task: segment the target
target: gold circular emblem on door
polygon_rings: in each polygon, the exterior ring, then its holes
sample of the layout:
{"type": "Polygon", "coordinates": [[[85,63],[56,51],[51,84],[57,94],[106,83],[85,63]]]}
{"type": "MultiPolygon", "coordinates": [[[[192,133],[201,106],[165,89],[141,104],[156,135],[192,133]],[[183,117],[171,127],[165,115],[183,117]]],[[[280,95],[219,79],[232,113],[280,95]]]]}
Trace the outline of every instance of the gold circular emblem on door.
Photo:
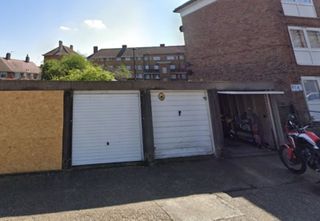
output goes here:
{"type": "Polygon", "coordinates": [[[166,97],[166,95],[162,92],[161,91],[158,95],[158,97],[160,101],[164,101],[166,97]]]}

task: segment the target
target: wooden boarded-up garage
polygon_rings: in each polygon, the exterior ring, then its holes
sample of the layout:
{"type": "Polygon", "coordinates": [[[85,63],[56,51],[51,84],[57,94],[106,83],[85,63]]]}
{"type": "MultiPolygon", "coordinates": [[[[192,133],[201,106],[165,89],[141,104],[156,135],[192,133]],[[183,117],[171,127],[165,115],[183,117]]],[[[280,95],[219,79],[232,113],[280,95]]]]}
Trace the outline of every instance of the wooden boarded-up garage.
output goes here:
{"type": "Polygon", "coordinates": [[[75,92],[74,96],[73,119],[72,154],[72,166],[100,164],[143,161],[143,153],[140,102],[140,96],[139,91],[100,91],[98,92],[75,92]]]}
{"type": "Polygon", "coordinates": [[[64,91],[0,91],[0,98],[1,101],[0,106],[1,110],[0,121],[0,174],[5,174],[48,171],[57,170],[62,170],[62,147],[63,125],[63,105],[64,91]]]}
{"type": "Polygon", "coordinates": [[[152,91],[151,96],[153,123],[154,134],[155,154],[155,159],[195,156],[206,155],[210,155],[214,153],[214,146],[209,105],[208,96],[206,91],[152,91]]]}

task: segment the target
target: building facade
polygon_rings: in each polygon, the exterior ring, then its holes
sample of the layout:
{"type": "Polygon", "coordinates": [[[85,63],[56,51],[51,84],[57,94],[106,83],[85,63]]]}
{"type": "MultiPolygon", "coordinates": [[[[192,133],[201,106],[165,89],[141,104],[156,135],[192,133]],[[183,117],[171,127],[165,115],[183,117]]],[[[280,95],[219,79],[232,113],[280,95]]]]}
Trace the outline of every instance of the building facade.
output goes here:
{"type": "Polygon", "coordinates": [[[280,113],[284,117],[290,106],[295,107],[301,119],[305,121],[313,120],[320,121],[320,21],[320,0],[219,0],[191,0],[174,11],[181,14],[186,45],[186,57],[191,66],[193,73],[189,80],[196,81],[228,81],[235,82],[239,81],[246,82],[270,81],[274,83],[276,89],[284,92],[286,96],[279,96],[277,100],[280,113]]]}
{"type": "Polygon", "coordinates": [[[94,47],[94,53],[88,57],[89,61],[100,66],[106,70],[113,72],[123,65],[132,73],[132,79],[141,80],[187,80],[187,76],[185,56],[185,46],[166,46],[162,43],[159,47],[144,47],[130,48],[125,45],[121,48],[109,49],[98,49],[98,47],[94,47]]]}
{"type": "Polygon", "coordinates": [[[77,54],[74,50],[74,49],[73,45],[70,45],[70,47],[64,46],[62,41],[59,41],[59,43],[58,47],[48,52],[43,55],[44,57],[44,61],[46,61],[52,59],[59,60],[64,56],[73,54],[77,54]]]}
{"type": "Polygon", "coordinates": [[[25,60],[22,60],[12,59],[10,53],[7,53],[5,58],[0,58],[0,80],[40,80],[41,78],[41,71],[39,67],[34,63],[30,61],[30,57],[27,55],[25,60]]]}

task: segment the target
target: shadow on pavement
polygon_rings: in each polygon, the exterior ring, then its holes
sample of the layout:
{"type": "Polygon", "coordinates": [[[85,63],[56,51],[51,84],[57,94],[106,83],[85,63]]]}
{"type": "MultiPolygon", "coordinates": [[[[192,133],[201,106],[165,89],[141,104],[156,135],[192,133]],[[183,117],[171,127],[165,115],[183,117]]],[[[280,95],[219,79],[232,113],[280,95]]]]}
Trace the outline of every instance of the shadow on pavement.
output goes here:
{"type": "Polygon", "coordinates": [[[313,183],[313,176],[295,176],[287,172],[275,156],[225,160],[208,160],[170,163],[149,167],[135,167],[125,168],[80,170],[55,174],[25,175],[0,178],[0,217],[7,217],[42,214],[76,210],[98,208],[163,199],[174,198],[200,194],[224,192],[235,198],[242,197],[272,214],[280,219],[287,219],[288,211],[292,211],[292,206],[300,206],[304,213],[320,207],[312,195],[319,197],[320,191],[313,183]],[[296,190],[289,190],[290,186],[296,190]],[[293,186],[299,184],[299,188],[293,186]],[[301,192],[297,195],[297,189],[301,192]],[[309,205],[315,201],[314,205],[309,205]]]}

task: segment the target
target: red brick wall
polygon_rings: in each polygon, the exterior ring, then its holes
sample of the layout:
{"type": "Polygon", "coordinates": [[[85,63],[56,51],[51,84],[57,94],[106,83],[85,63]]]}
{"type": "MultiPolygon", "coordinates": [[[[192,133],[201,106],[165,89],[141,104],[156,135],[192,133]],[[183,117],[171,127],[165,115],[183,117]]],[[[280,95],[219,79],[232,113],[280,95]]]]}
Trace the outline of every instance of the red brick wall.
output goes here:
{"type": "MultiPolygon", "coordinates": [[[[290,89],[290,85],[294,83],[300,83],[301,76],[310,75],[316,75],[320,76],[320,67],[297,66],[296,64],[288,32],[288,25],[297,25],[313,27],[320,27],[320,19],[290,17],[284,16],[280,0],[218,0],[218,1],[182,18],[183,20],[186,48],[186,55],[187,59],[192,65],[193,75],[189,78],[194,81],[215,81],[219,80],[234,81],[272,81],[276,84],[278,89],[286,91],[286,97],[279,99],[280,106],[286,106],[292,103],[297,107],[303,119],[307,119],[309,116],[304,98],[303,93],[291,93],[290,89]]],[[[314,0],[317,10],[318,15],[320,18],[320,0],[314,0]]]]}

